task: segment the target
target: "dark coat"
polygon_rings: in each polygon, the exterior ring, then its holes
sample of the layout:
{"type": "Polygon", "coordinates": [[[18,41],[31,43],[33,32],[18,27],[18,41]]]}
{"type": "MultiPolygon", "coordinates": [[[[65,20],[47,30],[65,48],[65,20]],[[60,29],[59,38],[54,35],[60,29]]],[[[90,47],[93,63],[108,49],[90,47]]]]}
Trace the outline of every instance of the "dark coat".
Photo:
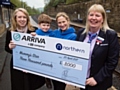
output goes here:
{"type": "MultiPolygon", "coordinates": [[[[119,56],[119,45],[117,36],[116,32],[111,30],[107,30],[106,33],[101,30],[100,31],[98,36],[103,38],[104,40],[103,42],[98,45],[96,42],[91,56],[91,64],[90,73],[90,77],[94,77],[94,78],[97,82],[98,84],[97,85],[92,87],[93,86],[87,86],[88,89],[86,90],[107,90],[107,88],[109,88],[112,84],[112,74],[117,65],[119,56]]],[[[84,29],[82,29],[78,32],[77,37],[77,41],[81,41],[83,42],[87,34],[85,33],[83,34],[84,29]]]]}
{"type": "MultiPolygon", "coordinates": [[[[45,78],[43,77],[38,76],[33,74],[22,72],[24,71],[18,71],[20,70],[13,69],[13,58],[11,58],[11,68],[10,66],[11,72],[11,80],[12,90],[34,90],[44,85],[45,83],[45,78]]],[[[7,31],[6,37],[5,50],[10,53],[12,54],[12,50],[9,49],[9,44],[11,40],[11,32],[9,31],[7,31]]],[[[27,34],[28,33],[30,33],[32,32],[28,30],[27,34]]]]}

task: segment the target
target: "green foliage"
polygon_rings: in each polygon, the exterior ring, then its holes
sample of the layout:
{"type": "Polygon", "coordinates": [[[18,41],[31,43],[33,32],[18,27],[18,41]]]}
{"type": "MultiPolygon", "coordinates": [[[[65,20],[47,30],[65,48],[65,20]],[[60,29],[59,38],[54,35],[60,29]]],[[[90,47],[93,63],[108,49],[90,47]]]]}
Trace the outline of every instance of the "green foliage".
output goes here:
{"type": "Polygon", "coordinates": [[[65,3],[65,0],[50,0],[49,4],[46,6],[54,6],[52,7],[56,6],[61,3],[65,3]]]}
{"type": "Polygon", "coordinates": [[[55,0],[50,0],[49,4],[46,6],[53,6],[53,4],[55,0]]]}
{"type": "Polygon", "coordinates": [[[50,10],[48,9],[51,7],[55,7],[61,3],[68,4],[72,4],[82,1],[82,2],[91,1],[89,0],[50,0],[49,4],[44,7],[44,11],[50,10]]]}
{"type": "Polygon", "coordinates": [[[36,9],[33,7],[28,6],[26,2],[24,2],[21,0],[11,0],[11,1],[15,6],[16,4],[16,8],[20,8],[20,7],[24,8],[28,11],[29,15],[39,14],[40,13],[38,9],[36,9]]]}
{"type": "Polygon", "coordinates": [[[50,2],[44,7],[44,11],[50,10],[48,9],[51,7],[55,7],[59,4],[61,3],[65,3],[67,1],[65,0],[50,0],[50,2]]]}
{"type": "Polygon", "coordinates": [[[78,0],[84,2],[86,2],[91,0],[78,0]]]}
{"type": "Polygon", "coordinates": [[[80,1],[82,0],[66,0],[66,4],[72,4],[80,1]]]}
{"type": "Polygon", "coordinates": [[[65,3],[65,0],[54,0],[54,2],[52,6],[56,6],[61,3],[65,3]]]}
{"type": "Polygon", "coordinates": [[[21,5],[21,4],[20,0],[11,0],[12,3],[18,7],[22,6],[21,5]]]}
{"type": "Polygon", "coordinates": [[[55,0],[52,6],[57,6],[59,4],[60,0],[55,0]]]}
{"type": "Polygon", "coordinates": [[[46,5],[44,8],[44,11],[47,11],[49,9],[50,5],[46,5]]]}

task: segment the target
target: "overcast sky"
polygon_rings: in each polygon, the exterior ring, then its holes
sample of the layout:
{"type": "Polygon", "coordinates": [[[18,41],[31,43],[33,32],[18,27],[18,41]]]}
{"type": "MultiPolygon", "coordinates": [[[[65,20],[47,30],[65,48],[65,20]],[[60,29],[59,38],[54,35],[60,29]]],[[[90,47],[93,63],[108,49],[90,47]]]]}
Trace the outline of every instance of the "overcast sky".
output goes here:
{"type": "Polygon", "coordinates": [[[34,5],[35,8],[44,7],[44,0],[20,0],[27,3],[27,5],[33,7],[34,5]]]}

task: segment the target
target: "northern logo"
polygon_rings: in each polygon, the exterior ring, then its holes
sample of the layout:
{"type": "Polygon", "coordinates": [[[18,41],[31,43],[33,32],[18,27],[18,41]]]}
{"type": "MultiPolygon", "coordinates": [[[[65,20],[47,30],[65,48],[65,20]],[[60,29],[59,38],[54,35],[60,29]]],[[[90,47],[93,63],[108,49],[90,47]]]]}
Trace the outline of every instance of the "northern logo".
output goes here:
{"type": "Polygon", "coordinates": [[[57,43],[56,45],[56,49],[59,50],[68,50],[74,52],[86,53],[85,52],[85,50],[80,48],[78,48],[71,46],[65,46],[60,43],[57,43]]]}
{"type": "Polygon", "coordinates": [[[58,50],[62,50],[62,44],[58,43],[56,45],[56,49],[58,50]]]}

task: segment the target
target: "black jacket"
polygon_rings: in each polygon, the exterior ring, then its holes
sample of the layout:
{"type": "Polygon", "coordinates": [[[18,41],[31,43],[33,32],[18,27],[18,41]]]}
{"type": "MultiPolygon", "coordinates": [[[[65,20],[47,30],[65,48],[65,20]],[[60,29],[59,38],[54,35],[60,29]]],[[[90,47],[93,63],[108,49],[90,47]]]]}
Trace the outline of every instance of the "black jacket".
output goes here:
{"type": "MultiPolygon", "coordinates": [[[[100,31],[98,36],[103,38],[104,40],[103,42],[98,45],[96,42],[91,56],[91,64],[90,73],[90,77],[94,77],[94,78],[97,82],[98,84],[97,85],[92,87],[88,86],[87,85],[88,89],[89,90],[107,90],[107,88],[109,88],[112,84],[112,74],[117,65],[119,56],[119,45],[117,36],[116,32],[111,30],[107,30],[106,33],[101,30],[100,31]]],[[[79,30],[79,31],[77,35],[77,41],[81,41],[83,42],[87,34],[85,33],[83,34],[84,29],[83,29],[79,30]]]]}
{"type": "MultiPolygon", "coordinates": [[[[28,73],[25,73],[25,72],[14,69],[13,68],[13,58],[11,58],[11,66],[10,64],[11,68],[10,66],[11,74],[11,82],[12,90],[35,90],[40,87],[44,85],[45,83],[45,78],[43,77],[28,73]]],[[[10,53],[12,54],[12,50],[9,49],[9,44],[12,39],[11,36],[11,31],[8,30],[6,36],[5,50],[10,53]]],[[[29,30],[26,32],[29,33],[34,32],[29,30]]]]}

